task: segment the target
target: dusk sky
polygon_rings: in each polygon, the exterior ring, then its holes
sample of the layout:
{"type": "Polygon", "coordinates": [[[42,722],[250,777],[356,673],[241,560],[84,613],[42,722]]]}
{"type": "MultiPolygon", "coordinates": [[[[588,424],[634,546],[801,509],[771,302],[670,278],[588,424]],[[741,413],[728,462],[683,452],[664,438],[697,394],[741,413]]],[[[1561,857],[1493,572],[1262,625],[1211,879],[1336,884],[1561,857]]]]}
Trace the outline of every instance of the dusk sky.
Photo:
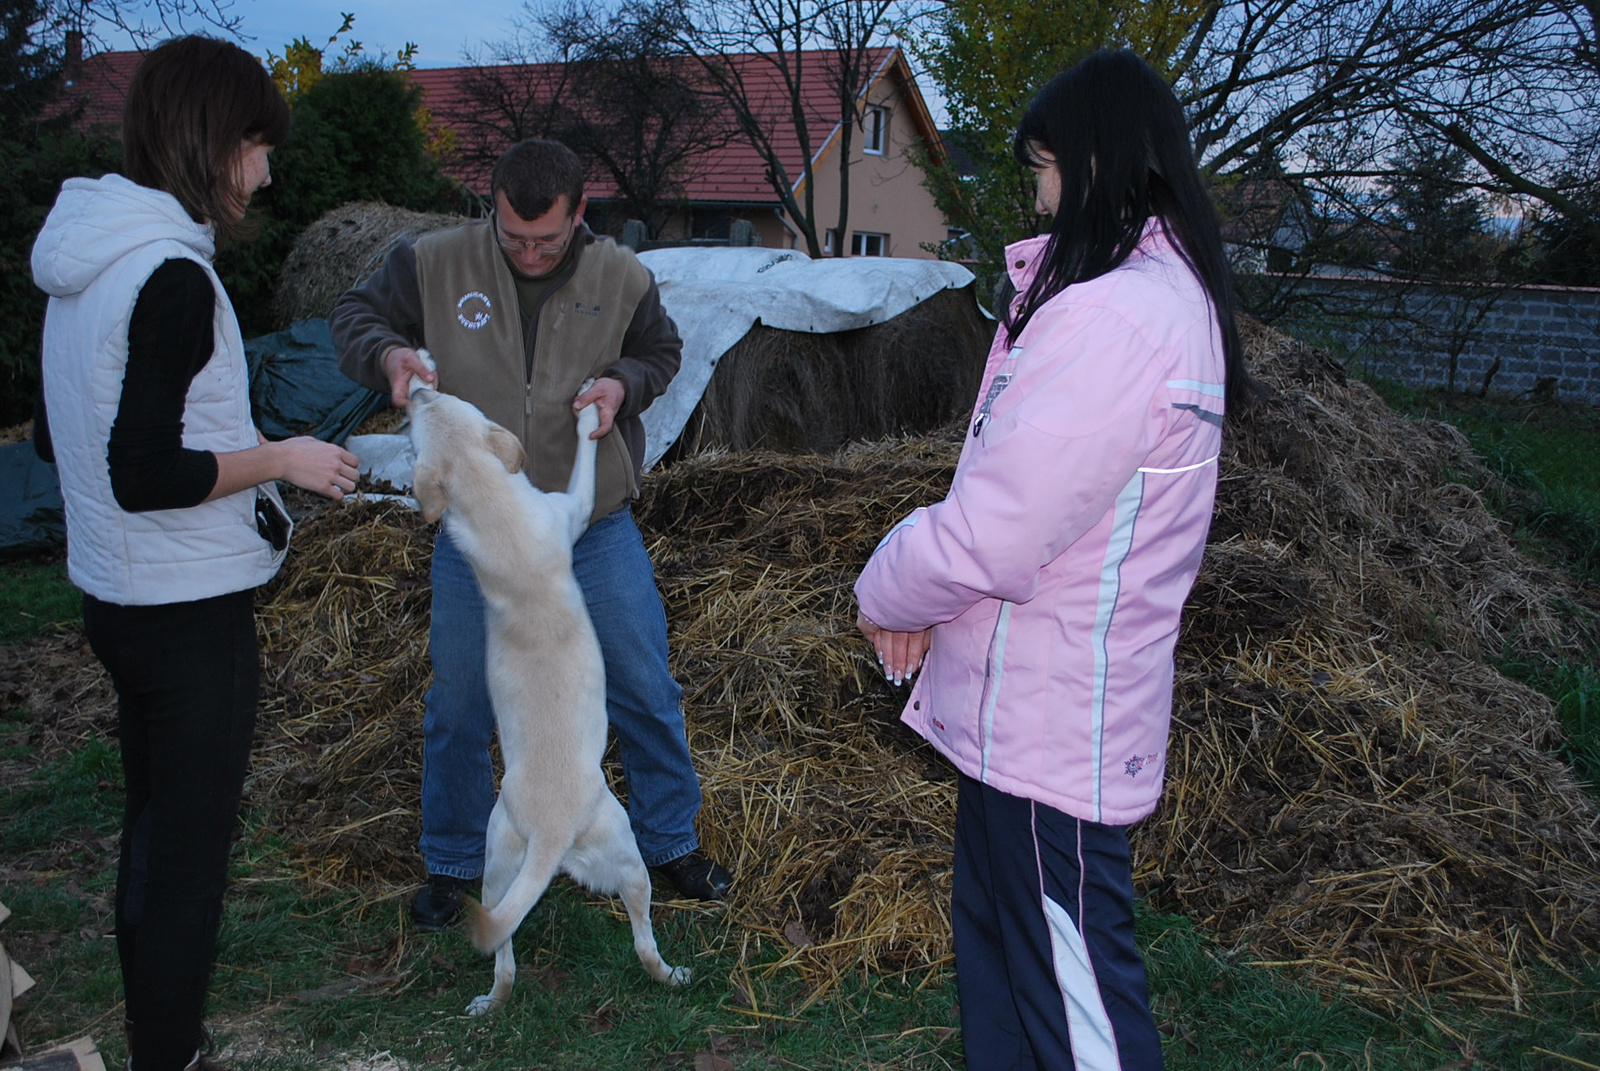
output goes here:
{"type": "MultiPolygon", "coordinates": [[[[464,50],[489,52],[487,45],[513,37],[515,20],[523,13],[522,0],[481,0],[474,4],[443,0],[233,0],[226,13],[242,17],[241,44],[254,54],[281,53],[285,45],[302,35],[321,47],[340,26],[343,11],[356,14],[352,32],[347,37],[361,42],[367,54],[394,56],[408,41],[417,43],[416,63],[420,68],[461,65],[464,50]]],[[[946,122],[941,98],[925,75],[919,79],[925,99],[939,124],[946,122]]],[[[103,34],[107,48],[134,48],[128,37],[103,34]]],[[[193,20],[185,28],[204,32],[206,24],[193,20]]],[[[124,9],[134,11],[132,3],[124,9]]]]}
{"type": "MultiPolygon", "coordinates": [[[[302,35],[320,46],[339,28],[343,12],[353,12],[356,17],[351,36],[362,43],[368,53],[394,55],[409,41],[418,44],[417,64],[424,67],[449,66],[461,63],[463,48],[476,49],[487,42],[511,36],[513,18],[521,12],[521,0],[502,0],[467,4],[425,0],[234,0],[227,14],[241,16],[242,45],[254,53],[281,52],[285,44],[302,35]]],[[[107,35],[107,44],[114,48],[132,47],[128,39],[107,35]]],[[[190,30],[206,30],[206,25],[197,21],[185,23],[190,30]]]]}

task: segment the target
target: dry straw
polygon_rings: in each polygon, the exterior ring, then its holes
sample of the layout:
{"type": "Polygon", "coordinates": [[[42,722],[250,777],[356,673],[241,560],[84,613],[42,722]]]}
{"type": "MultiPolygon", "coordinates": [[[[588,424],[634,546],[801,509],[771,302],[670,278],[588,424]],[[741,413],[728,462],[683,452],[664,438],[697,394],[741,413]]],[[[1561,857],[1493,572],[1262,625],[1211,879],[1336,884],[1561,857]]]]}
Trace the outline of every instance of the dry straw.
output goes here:
{"type": "MultiPolygon", "coordinates": [[[[1271,399],[1228,432],[1213,537],[1182,635],[1168,789],[1161,809],[1134,834],[1138,883],[1158,908],[1184,913],[1260,961],[1298,965],[1318,984],[1416,1004],[1444,995],[1515,1007],[1537,966],[1565,969],[1600,957],[1600,830],[1594,804],[1552,752],[1561,737],[1550,703],[1489,666],[1512,643],[1534,658],[1577,651],[1595,594],[1521,556],[1479,496],[1493,481],[1450,427],[1401,419],[1319,351],[1253,327],[1246,343],[1271,399]]],[[[822,993],[847,972],[919,972],[948,961],[953,784],[948,766],[896,721],[903,694],[885,683],[853,626],[852,580],[884,530],[911,508],[943,496],[962,434],[955,425],[940,434],[853,446],[833,456],[718,451],[688,458],[651,476],[638,507],[668,608],[673,653],[705,793],[701,836],[740,876],[725,923],[777,950],[822,993]]],[[[417,798],[431,532],[397,506],[349,505],[303,522],[287,567],[263,599],[267,693],[250,797],[279,823],[311,879],[395,896],[419,877],[417,798]]],[[[93,707],[104,725],[111,713],[89,670],[75,670],[34,708],[93,707]]]]}
{"type": "Polygon", "coordinates": [[[351,202],[325,213],[302,232],[280,270],[273,310],[275,325],[280,329],[302,319],[327,318],[340,294],[366,279],[401,240],[414,239],[428,232],[464,222],[462,217],[415,212],[376,202],[351,202]]]}

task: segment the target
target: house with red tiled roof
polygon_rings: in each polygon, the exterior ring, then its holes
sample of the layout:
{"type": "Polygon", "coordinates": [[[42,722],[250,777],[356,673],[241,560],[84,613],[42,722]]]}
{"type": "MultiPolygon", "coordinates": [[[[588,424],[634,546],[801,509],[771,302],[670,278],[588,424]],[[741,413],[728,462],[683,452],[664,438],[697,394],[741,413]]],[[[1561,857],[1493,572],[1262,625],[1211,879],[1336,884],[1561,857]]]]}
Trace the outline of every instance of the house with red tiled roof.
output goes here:
{"type": "MultiPolygon", "coordinates": [[[[841,194],[839,164],[842,134],[831,84],[821,76],[802,82],[802,105],[811,151],[814,212],[825,254],[841,243],[847,254],[933,258],[924,246],[944,242],[949,232],[911,151],[919,148],[937,158],[943,152],[938,132],[902,51],[896,47],[871,49],[850,152],[848,235],[833,235],[841,194]]],[[[735,137],[693,158],[680,180],[675,210],[657,235],[665,241],[726,241],[731,234],[751,234],[757,245],[805,249],[805,241],[767,177],[768,163],[745,139],[735,137]]],[[[724,57],[743,79],[752,112],[761,119],[799,203],[805,198],[805,155],[789,116],[790,103],[777,69],[762,55],[747,54],[724,57]]],[[[490,71],[526,87],[557,85],[556,65],[509,65],[495,68],[447,67],[412,70],[410,76],[434,120],[449,129],[472,103],[464,85],[490,71]]],[[[125,90],[140,53],[106,52],[70,65],[71,89],[85,99],[84,124],[116,127],[125,90]]],[[[608,175],[589,174],[590,221],[600,229],[622,234],[616,184],[608,175]]],[[[486,195],[488,177],[482,166],[447,165],[458,181],[486,195]]]]}
{"type": "Polygon", "coordinates": [[[83,38],[82,33],[70,32],[66,36],[66,55],[62,75],[63,107],[82,106],[78,126],[90,132],[119,136],[126,91],[143,53],[138,51],[115,51],[98,53],[86,58],[82,52],[83,38]]]}
{"type": "MultiPolygon", "coordinates": [[[[859,96],[860,120],[852,137],[847,252],[859,255],[933,257],[921,246],[946,240],[949,232],[909,150],[919,147],[937,157],[942,151],[940,138],[904,55],[897,47],[870,49],[864,88],[859,96]]],[[[681,207],[659,234],[666,240],[723,240],[740,221],[747,224],[761,246],[804,249],[804,241],[768,177],[768,161],[745,139],[733,137],[693,159],[681,179],[681,207]]],[[[800,84],[811,154],[814,210],[826,251],[831,251],[835,236],[822,234],[837,219],[841,185],[838,167],[843,135],[831,83],[819,73],[826,67],[820,57],[809,64],[818,75],[800,84]]],[[[805,155],[790,117],[790,100],[777,66],[757,53],[723,57],[744,86],[751,111],[761,122],[800,203],[805,197],[805,155]]],[[[432,117],[449,126],[471,103],[465,84],[497,71],[508,86],[535,87],[560,85],[558,65],[510,65],[499,68],[432,68],[411,72],[432,117]]],[[[608,210],[617,202],[616,182],[604,173],[587,176],[593,224],[618,232],[622,223],[608,210]]],[[[487,191],[487,176],[462,167],[456,176],[480,193],[487,191]]]]}

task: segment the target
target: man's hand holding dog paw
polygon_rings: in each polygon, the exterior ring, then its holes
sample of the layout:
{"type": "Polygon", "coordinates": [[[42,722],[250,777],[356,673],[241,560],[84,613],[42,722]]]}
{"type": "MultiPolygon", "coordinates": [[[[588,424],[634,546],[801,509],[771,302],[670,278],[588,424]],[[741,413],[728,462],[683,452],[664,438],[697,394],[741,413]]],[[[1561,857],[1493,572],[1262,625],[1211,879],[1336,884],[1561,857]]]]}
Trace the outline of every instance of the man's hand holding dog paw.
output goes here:
{"type": "Polygon", "coordinates": [[[383,364],[391,389],[391,403],[398,408],[405,408],[409,405],[410,383],[414,375],[432,386],[437,384],[437,373],[416,349],[404,347],[396,347],[383,356],[383,364]]]}
{"type": "Polygon", "coordinates": [[[590,404],[595,402],[600,422],[596,430],[590,435],[590,439],[600,439],[610,432],[617,414],[625,401],[626,391],[623,382],[613,377],[601,376],[593,381],[592,385],[574,398],[573,405],[574,412],[578,412],[590,404]]]}

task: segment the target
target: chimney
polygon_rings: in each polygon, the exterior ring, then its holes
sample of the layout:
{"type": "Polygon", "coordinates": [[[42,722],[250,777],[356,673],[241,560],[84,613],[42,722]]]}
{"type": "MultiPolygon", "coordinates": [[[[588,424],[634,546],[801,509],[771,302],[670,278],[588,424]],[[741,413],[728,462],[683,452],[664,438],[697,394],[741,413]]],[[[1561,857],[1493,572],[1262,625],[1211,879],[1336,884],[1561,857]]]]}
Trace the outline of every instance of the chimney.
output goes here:
{"type": "Polygon", "coordinates": [[[74,85],[79,75],[83,61],[83,34],[81,30],[74,29],[66,31],[64,46],[63,79],[68,86],[74,85]]]}

